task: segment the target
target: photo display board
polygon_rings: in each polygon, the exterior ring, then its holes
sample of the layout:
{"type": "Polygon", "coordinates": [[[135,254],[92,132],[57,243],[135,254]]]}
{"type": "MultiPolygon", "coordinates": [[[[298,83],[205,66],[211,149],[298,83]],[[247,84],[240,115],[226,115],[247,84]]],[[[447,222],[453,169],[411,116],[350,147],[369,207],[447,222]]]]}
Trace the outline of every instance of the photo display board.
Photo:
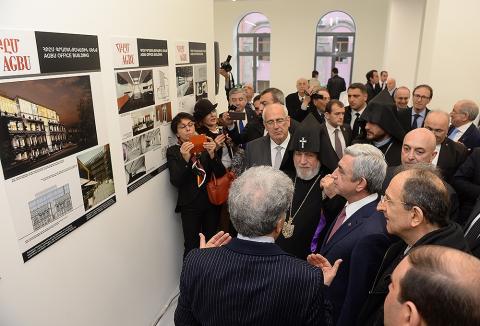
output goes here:
{"type": "Polygon", "coordinates": [[[117,104],[122,144],[124,170],[128,194],[137,189],[162,171],[166,169],[166,151],[172,140],[170,128],[172,117],[172,108],[169,91],[168,52],[167,41],[162,40],[127,38],[114,38],[112,44],[114,56],[114,68],[117,104]]]}
{"type": "Polygon", "coordinates": [[[0,158],[7,195],[21,253],[25,262],[61,239],[112,205],[116,202],[115,188],[104,112],[100,71],[100,57],[97,36],[33,31],[16,31],[0,30],[0,58],[2,65],[0,72],[0,158]]]}

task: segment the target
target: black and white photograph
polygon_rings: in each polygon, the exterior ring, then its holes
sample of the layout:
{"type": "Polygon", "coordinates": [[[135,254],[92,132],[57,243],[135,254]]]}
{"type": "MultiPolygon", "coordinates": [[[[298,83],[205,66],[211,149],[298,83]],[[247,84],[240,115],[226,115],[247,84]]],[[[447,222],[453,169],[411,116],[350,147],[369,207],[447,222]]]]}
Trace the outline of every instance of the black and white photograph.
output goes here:
{"type": "Polygon", "coordinates": [[[194,94],[193,75],[193,67],[189,65],[190,66],[184,66],[176,67],[176,79],[177,93],[177,97],[182,97],[194,94]]]}
{"type": "Polygon", "coordinates": [[[141,140],[142,148],[143,153],[157,149],[161,147],[161,132],[159,128],[157,128],[141,136],[141,140]]]}
{"type": "Polygon", "coordinates": [[[81,155],[77,156],[77,162],[85,211],[89,210],[96,206],[115,193],[111,160],[109,144],[93,149],[81,155]]]}
{"type": "Polygon", "coordinates": [[[23,81],[0,83],[0,155],[5,179],[11,178],[89,148],[98,144],[91,85],[89,75],[82,76],[40,79],[23,81]]]}
{"type": "Polygon", "coordinates": [[[162,67],[154,70],[154,74],[157,76],[158,80],[155,81],[156,91],[156,95],[157,103],[163,103],[169,101],[169,86],[168,71],[168,67],[162,67]]]}
{"type": "Polygon", "coordinates": [[[126,164],[125,167],[125,172],[127,184],[130,184],[136,180],[140,178],[146,174],[145,158],[146,157],[142,156],[137,159],[126,164]]]}
{"type": "Polygon", "coordinates": [[[143,154],[141,142],[141,137],[139,136],[122,143],[123,154],[124,162],[128,162],[133,160],[137,158],[142,154],[143,154]]]}
{"type": "Polygon", "coordinates": [[[37,231],[55,221],[73,210],[72,200],[70,191],[69,184],[65,184],[61,186],[53,186],[36,194],[34,199],[28,202],[33,231],[37,231]]]}
{"type": "Polygon", "coordinates": [[[148,109],[146,110],[136,111],[131,114],[133,136],[141,134],[153,129],[154,128],[155,116],[153,109],[148,109]]]}
{"type": "Polygon", "coordinates": [[[154,91],[153,74],[151,69],[145,70],[120,71],[116,73],[116,88],[118,112],[120,114],[128,112],[149,106],[155,104],[154,95],[154,91]]]}

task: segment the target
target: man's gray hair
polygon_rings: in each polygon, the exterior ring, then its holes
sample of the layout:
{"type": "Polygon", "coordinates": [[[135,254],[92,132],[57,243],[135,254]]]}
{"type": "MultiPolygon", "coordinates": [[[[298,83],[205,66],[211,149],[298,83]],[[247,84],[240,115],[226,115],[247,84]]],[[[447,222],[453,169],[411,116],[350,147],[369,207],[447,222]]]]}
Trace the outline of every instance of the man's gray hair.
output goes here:
{"type": "Polygon", "coordinates": [[[460,112],[465,113],[467,116],[469,121],[474,121],[479,113],[479,108],[477,104],[473,101],[469,100],[462,100],[460,106],[460,112]]]}
{"type": "Polygon", "coordinates": [[[273,103],[271,104],[267,104],[264,109],[262,113],[262,117],[263,121],[267,121],[265,119],[265,113],[269,107],[274,106],[272,105],[277,105],[281,106],[285,115],[285,117],[288,116],[288,110],[285,105],[284,105],[280,103],[273,103]]]}
{"type": "Polygon", "coordinates": [[[242,93],[245,97],[246,95],[245,90],[242,88],[232,88],[229,92],[229,100],[231,96],[238,93],[242,93]]]}
{"type": "Polygon", "coordinates": [[[353,181],[359,180],[360,178],[364,178],[367,183],[367,191],[371,194],[381,192],[383,182],[386,174],[387,165],[383,154],[379,149],[372,145],[368,144],[356,144],[350,146],[345,149],[344,155],[348,155],[355,158],[352,169],[353,175],[353,181]]]}
{"type": "Polygon", "coordinates": [[[266,89],[260,93],[260,97],[261,96],[265,94],[270,93],[272,96],[274,103],[278,103],[285,104],[285,99],[284,94],[280,89],[276,88],[268,88],[266,89]]]}
{"type": "Polygon", "coordinates": [[[233,182],[229,191],[228,203],[230,216],[233,225],[239,234],[249,237],[263,236],[273,232],[279,219],[285,216],[285,214],[291,203],[294,189],[293,184],[290,178],[282,172],[269,166],[257,166],[247,170],[233,182]]]}

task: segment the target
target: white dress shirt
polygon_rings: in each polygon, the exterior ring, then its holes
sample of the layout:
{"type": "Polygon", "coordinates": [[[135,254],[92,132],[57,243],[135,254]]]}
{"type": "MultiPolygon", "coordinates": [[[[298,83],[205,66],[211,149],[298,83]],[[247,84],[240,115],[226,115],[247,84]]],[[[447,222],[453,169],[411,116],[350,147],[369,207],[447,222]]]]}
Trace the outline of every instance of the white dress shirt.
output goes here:
{"type": "Polygon", "coordinates": [[[452,140],[457,142],[463,135],[470,126],[471,124],[472,126],[473,121],[471,121],[461,126],[456,128],[458,131],[455,136],[454,136],[452,140]]]}
{"type": "Polygon", "coordinates": [[[432,165],[437,166],[439,156],[441,148],[441,144],[437,144],[439,145],[436,145],[436,149],[435,150],[437,153],[433,160],[432,161],[432,165]]]}
{"type": "MultiPolygon", "coordinates": [[[[271,138],[270,140],[271,154],[271,158],[272,166],[274,165],[275,159],[275,158],[277,151],[276,147],[278,146],[271,138]]],[[[279,145],[282,147],[281,152],[282,161],[290,139],[290,133],[288,133],[287,137],[284,141],[284,142],[279,145]]]]}
{"type": "Polygon", "coordinates": [[[352,203],[347,203],[346,208],[346,217],[343,223],[342,224],[350,218],[357,211],[364,206],[377,199],[378,195],[379,194],[375,193],[364,198],[352,203]]]}
{"type": "Polygon", "coordinates": [[[333,128],[335,127],[331,126],[329,122],[327,121],[325,124],[326,126],[330,141],[333,149],[335,149],[335,130],[337,130],[338,128],[339,132],[338,133],[342,148],[342,152],[344,152],[346,145],[344,137],[340,127],[333,128]]]}
{"type": "Polygon", "coordinates": [[[350,126],[353,131],[353,126],[357,118],[356,116],[356,112],[357,113],[361,114],[357,117],[359,118],[364,111],[366,107],[366,103],[363,108],[361,110],[357,111],[356,111],[352,109],[351,112],[351,117],[350,126]]]}

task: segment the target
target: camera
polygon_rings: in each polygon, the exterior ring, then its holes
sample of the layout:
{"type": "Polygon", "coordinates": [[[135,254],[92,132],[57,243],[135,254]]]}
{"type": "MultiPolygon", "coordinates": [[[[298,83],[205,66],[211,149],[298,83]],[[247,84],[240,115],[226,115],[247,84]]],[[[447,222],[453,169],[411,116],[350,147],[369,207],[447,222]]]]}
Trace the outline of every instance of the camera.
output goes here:
{"type": "Polygon", "coordinates": [[[220,68],[226,71],[226,72],[230,72],[232,70],[232,66],[230,65],[231,55],[228,55],[226,60],[220,64],[220,68]]]}

